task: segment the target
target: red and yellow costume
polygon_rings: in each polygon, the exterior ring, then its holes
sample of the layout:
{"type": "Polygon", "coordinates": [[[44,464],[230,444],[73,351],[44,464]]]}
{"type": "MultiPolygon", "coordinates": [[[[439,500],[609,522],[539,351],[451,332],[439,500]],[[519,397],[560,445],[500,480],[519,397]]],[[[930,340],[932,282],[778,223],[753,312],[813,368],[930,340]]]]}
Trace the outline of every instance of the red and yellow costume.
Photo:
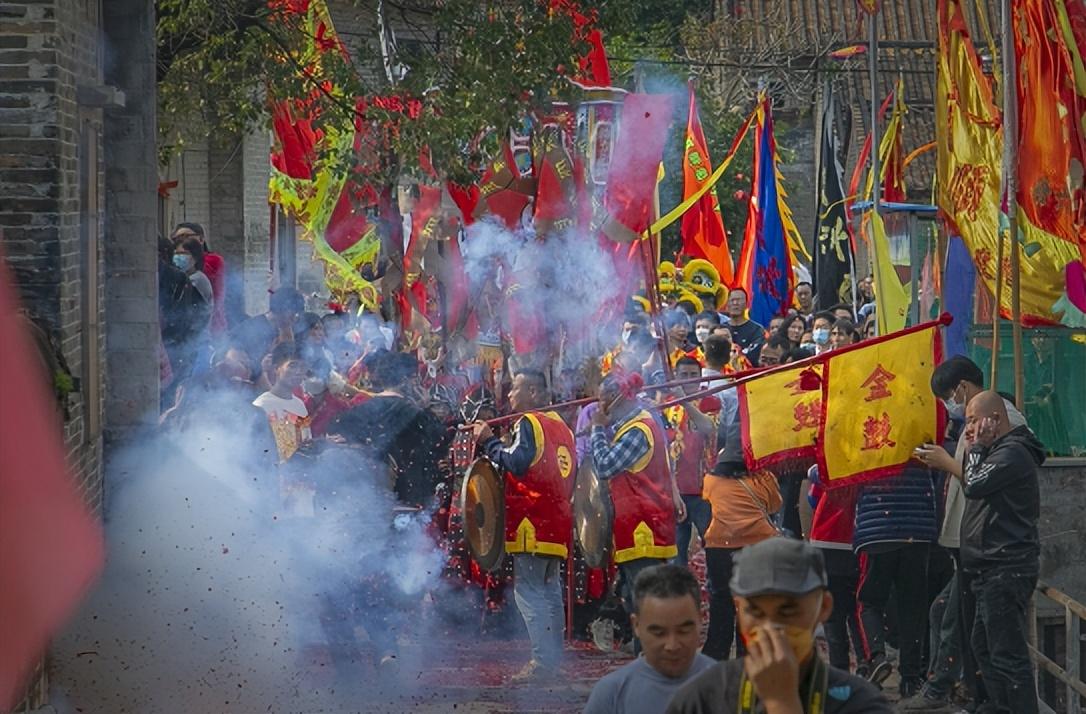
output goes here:
{"type": "Polygon", "coordinates": [[[668,427],[669,449],[673,464],[677,487],[681,495],[701,495],[702,483],[706,468],[708,442],[707,435],[694,428],[686,408],[682,405],[675,405],[664,410],[664,417],[668,427]]]}
{"type": "Polygon", "coordinates": [[[637,429],[642,431],[649,444],[649,451],[629,468],[610,479],[610,490],[615,512],[613,528],[614,548],[614,562],[621,563],[641,558],[669,559],[677,555],[676,537],[675,505],[672,495],[666,436],[648,412],[642,410],[619,428],[611,441],[616,442],[628,430],[637,429]]]}
{"type": "Polygon", "coordinates": [[[574,434],[555,412],[532,412],[522,417],[531,427],[535,452],[528,470],[519,478],[507,472],[505,476],[505,548],[507,553],[524,553],[567,557],[572,533],[572,512],[571,501],[575,483],[575,447],[574,434]]]}

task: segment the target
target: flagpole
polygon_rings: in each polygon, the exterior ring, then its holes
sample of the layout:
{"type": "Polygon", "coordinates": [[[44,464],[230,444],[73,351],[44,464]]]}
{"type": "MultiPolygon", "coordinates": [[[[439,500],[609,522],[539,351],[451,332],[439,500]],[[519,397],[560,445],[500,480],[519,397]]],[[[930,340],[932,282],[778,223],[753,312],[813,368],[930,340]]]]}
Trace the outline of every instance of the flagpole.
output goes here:
{"type": "MultiPolygon", "coordinates": [[[[1002,30],[1003,98],[1003,130],[1004,134],[1003,169],[1006,191],[1008,228],[1010,247],[1012,335],[1014,374],[1014,390],[1016,406],[1024,410],[1024,383],[1022,341],[1020,275],[1020,249],[1018,237],[1017,204],[1018,117],[1017,112],[1017,72],[1012,23],[1011,0],[1002,0],[1002,30]]],[[[992,389],[998,388],[993,382],[992,389]]]]}
{"type": "Polygon", "coordinates": [[[880,213],[881,193],[880,160],[879,154],[880,144],[878,128],[878,113],[877,62],[878,45],[877,22],[878,9],[868,15],[869,37],[868,60],[870,79],[870,109],[871,165],[873,193],[873,209],[876,213],[880,213]]]}

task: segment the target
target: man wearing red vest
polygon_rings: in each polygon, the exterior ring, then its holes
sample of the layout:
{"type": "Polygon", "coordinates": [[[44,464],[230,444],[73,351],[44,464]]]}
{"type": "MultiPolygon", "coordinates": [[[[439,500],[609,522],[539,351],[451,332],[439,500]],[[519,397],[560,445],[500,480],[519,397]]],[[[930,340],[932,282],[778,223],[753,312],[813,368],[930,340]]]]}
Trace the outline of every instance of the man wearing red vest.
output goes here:
{"type": "MultiPolygon", "coordinates": [[[[675,476],[675,480],[688,517],[677,525],[677,543],[679,562],[685,566],[688,561],[688,548],[696,527],[698,537],[703,539],[712,518],[710,504],[702,496],[702,481],[707,469],[707,460],[710,454],[715,454],[715,441],[716,427],[712,419],[704,413],[692,402],[672,406],[663,410],[663,414],[675,476]]],[[[675,366],[674,375],[676,379],[695,379],[701,375],[701,368],[696,359],[684,355],[675,366]]],[[[695,382],[680,387],[682,394],[689,395],[700,389],[700,385],[695,382]]],[[[660,400],[670,400],[676,394],[661,392],[660,400]]],[[[718,402],[714,396],[702,401],[712,400],[718,402]]]]}
{"type": "MultiPolygon", "coordinates": [[[[590,451],[598,478],[609,482],[614,511],[613,533],[615,562],[623,576],[625,601],[629,612],[633,612],[632,587],[638,573],[646,567],[660,564],[677,555],[676,538],[676,514],[685,519],[685,511],[669,467],[667,441],[661,425],[635,399],[643,384],[641,375],[616,369],[602,381],[599,392],[599,409],[592,415],[591,446],[590,451]]],[[[635,639],[635,651],[639,651],[639,644],[635,639]]]]}
{"type": "Polygon", "coordinates": [[[534,411],[548,403],[545,376],[540,372],[524,370],[515,376],[508,400],[514,412],[527,412],[514,426],[515,440],[507,449],[484,422],[475,423],[475,435],[488,457],[505,475],[505,549],[514,559],[514,597],[529,634],[533,658],[514,680],[537,679],[555,675],[561,658],[564,615],[559,564],[568,556],[572,533],[572,498],[575,482],[575,436],[555,412],[534,411]]]}

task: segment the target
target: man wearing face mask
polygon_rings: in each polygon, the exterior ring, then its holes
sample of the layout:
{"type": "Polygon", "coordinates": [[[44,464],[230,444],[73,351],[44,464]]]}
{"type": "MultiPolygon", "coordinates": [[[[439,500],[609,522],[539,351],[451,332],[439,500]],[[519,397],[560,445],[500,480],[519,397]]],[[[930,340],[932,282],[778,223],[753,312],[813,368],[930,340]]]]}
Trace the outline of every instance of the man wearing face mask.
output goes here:
{"type": "Polygon", "coordinates": [[[772,538],[747,547],[736,556],[730,587],[736,601],[740,631],[748,651],[742,658],[720,662],[680,689],[667,710],[668,714],[889,714],[892,710],[880,692],[863,679],[828,665],[814,649],[814,633],[818,626],[829,618],[833,605],[821,552],[803,541],[781,538],[772,538]]]}
{"type": "MultiPolygon", "coordinates": [[[[967,690],[978,704],[986,697],[975,673],[977,669],[969,643],[975,617],[975,599],[972,588],[972,575],[961,568],[959,551],[961,543],[960,536],[966,500],[961,480],[964,458],[967,451],[967,439],[959,438],[953,457],[941,445],[923,444],[916,449],[915,456],[930,467],[956,476],[947,480],[944,515],[938,543],[949,550],[956,563],[955,573],[945,592],[949,600],[940,622],[939,642],[931,646],[937,654],[928,681],[918,695],[901,703],[904,711],[934,711],[938,706],[949,705],[949,697],[959,673],[967,690]]],[[[934,395],[942,400],[951,419],[964,420],[967,404],[984,390],[984,374],[973,361],[963,356],[955,356],[936,366],[931,379],[931,388],[934,395]]],[[[1015,427],[1026,425],[1026,419],[1009,400],[1003,399],[1010,426],[1015,427]]]]}
{"type": "Polygon", "coordinates": [[[831,313],[820,313],[814,317],[812,328],[812,337],[815,347],[815,354],[821,354],[831,349],[830,340],[830,335],[832,326],[836,319],[831,313]]]}

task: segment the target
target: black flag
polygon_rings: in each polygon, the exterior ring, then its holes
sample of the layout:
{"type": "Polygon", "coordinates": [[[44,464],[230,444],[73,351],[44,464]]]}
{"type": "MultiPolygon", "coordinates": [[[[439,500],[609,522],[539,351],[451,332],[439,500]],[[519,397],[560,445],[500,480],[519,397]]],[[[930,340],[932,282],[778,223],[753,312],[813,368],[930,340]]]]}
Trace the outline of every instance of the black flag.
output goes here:
{"type": "Polygon", "coordinates": [[[839,292],[846,277],[851,276],[855,286],[854,267],[854,256],[848,227],[842,178],[843,170],[839,160],[838,145],[834,129],[835,119],[835,105],[833,93],[827,88],[825,106],[822,119],[822,137],[818,186],[818,206],[815,237],[814,278],[817,304],[820,309],[826,309],[839,302],[839,292]]]}

